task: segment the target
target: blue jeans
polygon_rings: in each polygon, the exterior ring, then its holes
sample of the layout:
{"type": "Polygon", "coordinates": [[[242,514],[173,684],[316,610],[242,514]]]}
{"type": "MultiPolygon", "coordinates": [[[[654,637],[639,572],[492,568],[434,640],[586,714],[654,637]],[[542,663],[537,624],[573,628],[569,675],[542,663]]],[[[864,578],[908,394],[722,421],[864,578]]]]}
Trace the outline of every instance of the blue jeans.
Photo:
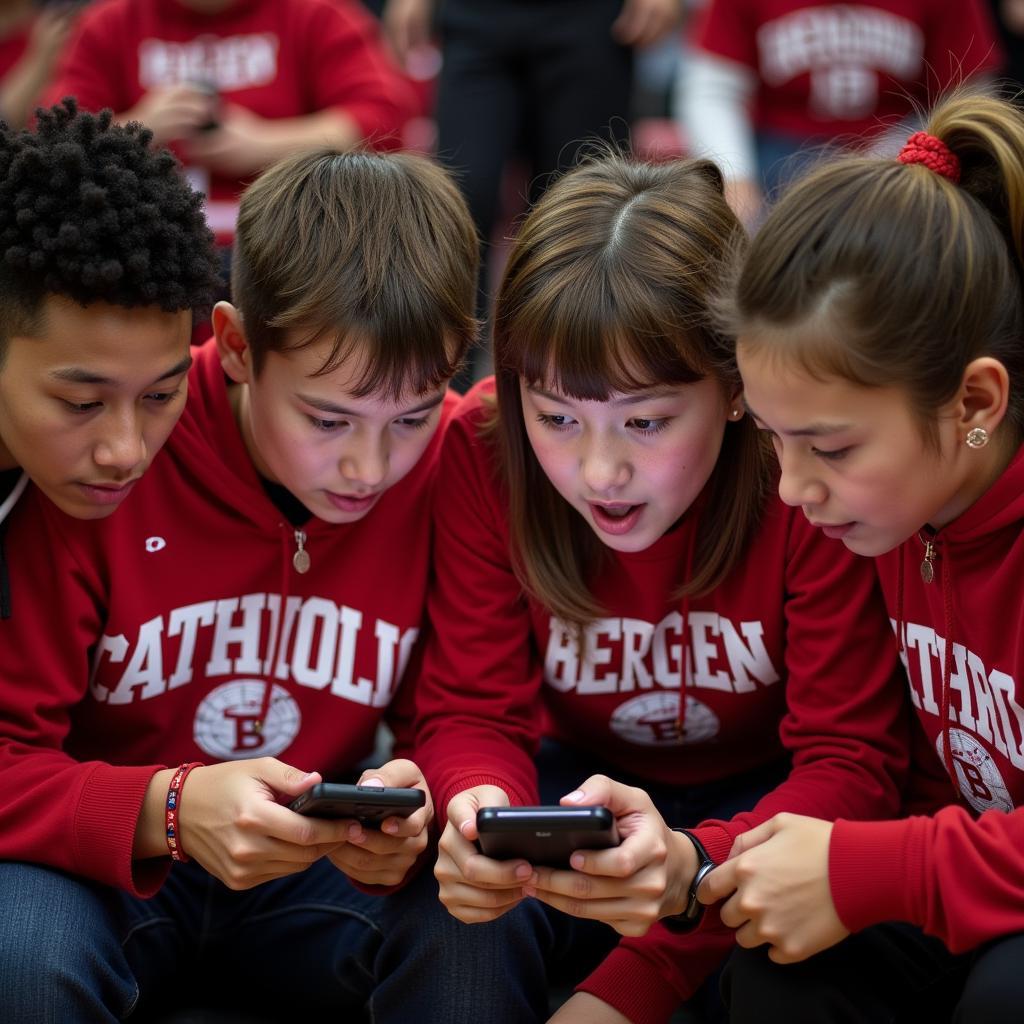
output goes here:
{"type": "Polygon", "coordinates": [[[325,858],[301,873],[242,892],[231,891],[193,862],[175,865],[164,887],[148,901],[37,865],[0,863],[0,1020],[26,1024],[99,1024],[168,1009],[198,982],[227,1008],[245,1008],[290,1021],[357,1020],[380,1024],[427,1022],[518,1024],[547,1019],[547,998],[543,954],[536,937],[549,928],[539,908],[528,902],[492,924],[468,926],[456,921],[438,901],[436,883],[428,868],[400,892],[380,897],[360,892],[325,858]]]}

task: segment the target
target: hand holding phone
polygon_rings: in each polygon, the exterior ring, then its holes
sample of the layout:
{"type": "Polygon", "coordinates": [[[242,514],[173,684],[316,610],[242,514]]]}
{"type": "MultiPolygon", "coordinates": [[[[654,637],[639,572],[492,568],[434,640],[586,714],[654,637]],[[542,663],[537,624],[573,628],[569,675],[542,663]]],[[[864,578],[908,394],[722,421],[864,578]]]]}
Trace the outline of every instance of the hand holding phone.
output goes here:
{"type": "Polygon", "coordinates": [[[452,797],[446,808],[446,820],[438,845],[434,873],[439,885],[439,899],[453,916],[465,923],[480,923],[495,920],[523,900],[522,883],[532,876],[532,868],[523,861],[506,862],[493,860],[481,854],[477,840],[477,812],[483,807],[508,807],[509,796],[501,787],[485,784],[463,790],[452,797]]]}
{"type": "Polygon", "coordinates": [[[494,860],[524,859],[532,864],[568,869],[570,856],[578,850],[600,850],[618,845],[619,840],[614,816],[606,806],[566,807],[555,805],[526,807],[481,807],[476,820],[480,851],[494,860]]]}
{"type": "Polygon", "coordinates": [[[327,818],[353,818],[366,828],[379,829],[382,822],[389,817],[408,817],[425,804],[425,794],[423,790],[415,788],[368,786],[332,783],[321,783],[314,786],[289,803],[289,809],[308,816],[327,818]]]}
{"type": "Polygon", "coordinates": [[[522,887],[524,893],[564,912],[587,918],[605,921],[623,935],[643,935],[657,919],[678,914],[687,906],[689,886],[698,865],[693,842],[667,826],[648,794],[640,788],[621,784],[603,775],[593,775],[571,793],[562,798],[563,808],[583,809],[597,806],[606,807],[615,819],[622,843],[611,849],[577,853],[572,857],[573,873],[537,865],[533,878],[522,887]],[[586,896],[580,895],[578,872],[590,878],[586,896]]]}
{"type": "Polygon", "coordinates": [[[433,816],[432,800],[421,771],[412,760],[397,758],[364,773],[360,785],[322,791],[320,795],[338,798],[331,806],[315,805],[329,813],[339,813],[347,818],[347,840],[328,855],[334,866],[354,880],[366,885],[392,886],[401,883],[429,843],[429,826],[433,816]]]}

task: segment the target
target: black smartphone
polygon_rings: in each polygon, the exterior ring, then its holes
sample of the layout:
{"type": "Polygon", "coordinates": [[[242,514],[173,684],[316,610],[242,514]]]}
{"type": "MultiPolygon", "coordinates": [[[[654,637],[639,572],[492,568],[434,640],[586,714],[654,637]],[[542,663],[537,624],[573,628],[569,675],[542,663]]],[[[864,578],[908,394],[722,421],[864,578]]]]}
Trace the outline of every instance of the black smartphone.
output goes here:
{"type": "Polygon", "coordinates": [[[289,803],[290,809],[304,815],[328,818],[355,818],[366,828],[378,828],[385,819],[392,816],[407,817],[426,804],[424,790],[413,788],[381,787],[334,783],[318,783],[289,803]]]}
{"type": "Polygon", "coordinates": [[[551,806],[529,807],[484,807],[477,811],[478,844],[482,853],[491,858],[501,860],[522,858],[533,864],[563,868],[568,867],[571,854],[578,850],[596,850],[617,846],[619,841],[614,817],[609,809],[603,806],[573,807],[551,806]]]}

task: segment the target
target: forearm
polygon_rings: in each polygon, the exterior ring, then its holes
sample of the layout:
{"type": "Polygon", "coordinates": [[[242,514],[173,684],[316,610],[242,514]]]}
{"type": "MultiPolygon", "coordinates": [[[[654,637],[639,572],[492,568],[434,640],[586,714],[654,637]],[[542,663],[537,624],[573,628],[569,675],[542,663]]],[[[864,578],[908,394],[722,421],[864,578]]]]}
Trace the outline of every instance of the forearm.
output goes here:
{"type": "Polygon", "coordinates": [[[330,148],[345,150],[352,148],[362,140],[362,133],[356,121],[342,109],[334,108],[294,118],[268,119],[261,126],[261,148],[263,152],[263,165],[267,166],[292,153],[303,149],[330,148]]]}
{"type": "Polygon", "coordinates": [[[884,920],[906,921],[941,939],[954,952],[965,952],[997,937],[1024,930],[1024,906],[1019,896],[1024,886],[1024,811],[989,811],[974,820],[963,807],[949,806],[933,817],[916,817],[890,822],[838,822],[834,829],[829,851],[829,881],[836,910],[845,926],[855,931],[884,920]]]}
{"type": "Polygon", "coordinates": [[[678,119],[695,155],[709,157],[717,162],[727,179],[756,182],[758,178],[757,156],[749,108],[756,86],[755,74],[743,65],[698,51],[689,54],[680,77],[675,105],[678,119]]]}
{"type": "Polygon", "coordinates": [[[50,63],[44,62],[28,53],[8,72],[0,86],[0,116],[11,128],[20,128],[25,126],[36,104],[41,101],[41,94],[46,86],[52,69],[50,63]]]}
{"type": "Polygon", "coordinates": [[[0,801],[0,859],[45,865],[144,896],[152,893],[162,882],[163,862],[149,861],[145,869],[134,861],[132,843],[145,793],[156,770],[152,767],[123,767],[94,762],[78,763],[61,752],[0,743],[0,771],[5,781],[5,795],[0,801]]]}

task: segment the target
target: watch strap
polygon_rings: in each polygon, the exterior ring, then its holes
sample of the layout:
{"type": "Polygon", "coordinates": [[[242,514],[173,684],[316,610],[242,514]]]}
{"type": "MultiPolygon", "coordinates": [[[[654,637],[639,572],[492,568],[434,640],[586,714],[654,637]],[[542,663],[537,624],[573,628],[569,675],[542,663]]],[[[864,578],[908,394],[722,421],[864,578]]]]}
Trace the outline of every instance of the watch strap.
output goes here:
{"type": "Polygon", "coordinates": [[[686,836],[695,848],[698,862],[697,869],[688,889],[686,906],[681,913],[662,918],[661,923],[672,932],[685,932],[695,929],[703,918],[704,906],[698,901],[697,892],[704,877],[717,866],[697,836],[685,828],[676,828],[671,829],[686,836]]]}

